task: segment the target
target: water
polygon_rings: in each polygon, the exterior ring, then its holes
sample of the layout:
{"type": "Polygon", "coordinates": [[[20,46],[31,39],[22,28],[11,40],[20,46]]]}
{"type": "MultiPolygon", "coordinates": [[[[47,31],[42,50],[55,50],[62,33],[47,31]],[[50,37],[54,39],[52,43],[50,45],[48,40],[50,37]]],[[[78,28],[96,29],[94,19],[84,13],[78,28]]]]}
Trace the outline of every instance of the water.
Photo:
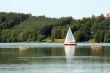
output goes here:
{"type": "MultiPolygon", "coordinates": [[[[53,44],[46,46],[47,44],[43,44],[44,46],[40,46],[42,45],[41,43],[39,47],[36,47],[35,43],[33,47],[33,45],[28,45],[28,49],[26,45],[17,46],[15,45],[11,45],[11,49],[8,44],[7,46],[6,43],[4,47],[3,48],[3,44],[1,48],[0,49],[0,73],[110,73],[110,47],[108,46],[104,46],[100,48],[90,48],[90,46],[83,46],[77,47],[79,46],[74,47],[70,46],[71,47],[67,46],[65,47],[61,44],[53,44]],[[68,51],[68,52],[66,51],[67,49],[68,51]],[[15,47],[12,47],[13,46],[15,47]]],[[[86,44],[84,45],[89,45],[87,44],[86,44]]]]}

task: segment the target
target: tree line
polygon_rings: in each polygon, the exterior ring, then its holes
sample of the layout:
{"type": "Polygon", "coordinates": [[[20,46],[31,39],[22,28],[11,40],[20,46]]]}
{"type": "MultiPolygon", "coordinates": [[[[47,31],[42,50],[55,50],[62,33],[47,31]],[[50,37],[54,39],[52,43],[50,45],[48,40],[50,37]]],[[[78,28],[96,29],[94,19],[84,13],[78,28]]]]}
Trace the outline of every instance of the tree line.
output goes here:
{"type": "Polygon", "coordinates": [[[64,39],[65,37],[69,26],[71,27],[73,34],[77,42],[83,42],[88,41],[92,39],[96,41],[94,42],[110,42],[110,19],[103,16],[105,15],[101,14],[100,16],[96,16],[92,15],[91,17],[88,17],[80,19],[75,19],[72,17],[67,17],[55,18],[51,18],[43,16],[32,16],[31,14],[15,13],[12,12],[8,13],[4,12],[0,12],[0,42],[41,42],[46,40],[44,39],[51,39],[51,41],[54,41],[56,39],[64,39]]]}

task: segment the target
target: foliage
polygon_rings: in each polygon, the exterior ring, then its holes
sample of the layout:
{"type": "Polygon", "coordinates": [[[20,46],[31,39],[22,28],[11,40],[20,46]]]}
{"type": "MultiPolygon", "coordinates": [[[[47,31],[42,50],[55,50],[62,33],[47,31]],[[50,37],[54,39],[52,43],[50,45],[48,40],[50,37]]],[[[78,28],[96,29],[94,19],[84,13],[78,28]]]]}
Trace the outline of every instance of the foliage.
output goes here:
{"type": "Polygon", "coordinates": [[[100,16],[95,17],[94,15],[90,17],[86,18],[78,19],[74,19],[71,17],[52,18],[51,18],[43,16],[32,16],[31,14],[15,13],[9,12],[11,13],[1,12],[0,13],[0,42],[37,42],[35,41],[41,42],[45,40],[46,39],[51,38],[51,41],[55,41],[55,39],[64,39],[69,26],[70,26],[77,42],[81,42],[88,41],[92,39],[96,41],[94,42],[110,42],[110,24],[110,19],[103,16],[105,15],[101,14],[100,16]]]}

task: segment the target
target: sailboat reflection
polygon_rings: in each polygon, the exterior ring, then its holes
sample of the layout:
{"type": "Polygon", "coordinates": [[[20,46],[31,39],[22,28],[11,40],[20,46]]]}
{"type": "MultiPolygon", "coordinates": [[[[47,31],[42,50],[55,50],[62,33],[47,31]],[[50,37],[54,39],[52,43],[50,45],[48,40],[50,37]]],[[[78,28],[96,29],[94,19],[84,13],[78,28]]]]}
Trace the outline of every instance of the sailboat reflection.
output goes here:
{"type": "Polygon", "coordinates": [[[67,62],[72,62],[73,59],[75,54],[75,46],[64,46],[65,52],[65,54],[67,62]]]}

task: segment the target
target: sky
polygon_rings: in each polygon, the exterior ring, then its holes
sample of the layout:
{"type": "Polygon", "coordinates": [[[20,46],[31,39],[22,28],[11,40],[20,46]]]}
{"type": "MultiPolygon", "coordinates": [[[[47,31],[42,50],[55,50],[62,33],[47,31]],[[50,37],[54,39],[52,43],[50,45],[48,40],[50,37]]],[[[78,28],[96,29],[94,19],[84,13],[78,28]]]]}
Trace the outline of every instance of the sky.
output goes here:
{"type": "Polygon", "coordinates": [[[58,18],[61,17],[72,16],[74,18],[79,19],[85,17],[91,17],[94,13],[94,15],[99,16],[101,14],[107,15],[105,14],[109,12],[110,12],[110,0],[0,0],[0,12],[11,12],[24,13],[28,13],[33,15],[36,16],[44,15],[48,17],[54,17],[58,18]]]}

